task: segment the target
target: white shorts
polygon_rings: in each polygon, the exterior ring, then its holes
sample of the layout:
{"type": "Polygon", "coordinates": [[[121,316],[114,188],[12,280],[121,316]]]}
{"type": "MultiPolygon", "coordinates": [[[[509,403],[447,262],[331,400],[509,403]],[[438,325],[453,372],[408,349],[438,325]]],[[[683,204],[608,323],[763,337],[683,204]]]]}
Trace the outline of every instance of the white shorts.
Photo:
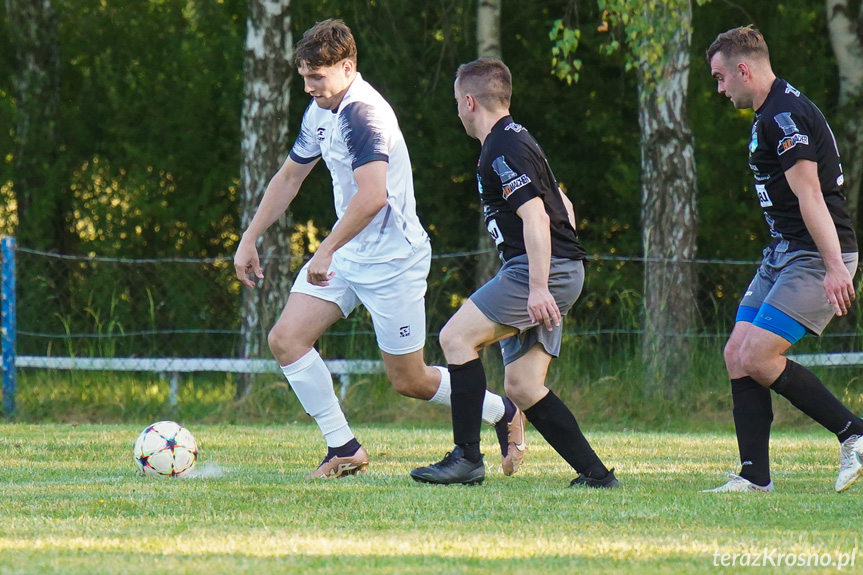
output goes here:
{"type": "Polygon", "coordinates": [[[417,246],[408,257],[380,263],[359,263],[338,257],[337,251],[329,270],[336,273],[327,286],[318,286],[308,283],[306,264],[295,279],[291,292],[304,294],[337,304],[346,318],[360,303],[365,306],[372,318],[378,345],[381,350],[392,355],[404,355],[422,349],[425,343],[426,330],[425,297],[431,261],[431,248],[429,240],[417,246]]]}

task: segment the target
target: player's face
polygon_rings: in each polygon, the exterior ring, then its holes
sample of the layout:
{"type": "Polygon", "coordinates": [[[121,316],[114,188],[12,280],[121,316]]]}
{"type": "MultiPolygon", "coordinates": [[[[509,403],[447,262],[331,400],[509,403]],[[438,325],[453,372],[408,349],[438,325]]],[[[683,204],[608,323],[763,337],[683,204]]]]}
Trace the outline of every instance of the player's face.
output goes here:
{"type": "Polygon", "coordinates": [[[297,70],[304,80],[304,90],[313,97],[317,105],[322,109],[336,110],[344,96],[354,77],[354,66],[353,61],[346,59],[332,66],[327,67],[311,68],[302,64],[297,70]]]}
{"type": "Polygon", "coordinates": [[[729,98],[737,109],[752,108],[752,96],[750,92],[748,83],[746,81],[745,69],[740,68],[744,65],[732,66],[727,59],[722,53],[716,53],[710,61],[712,75],[717,82],[717,91],[729,98]]]}
{"type": "Polygon", "coordinates": [[[458,116],[462,123],[467,134],[472,137],[475,137],[473,130],[473,123],[467,95],[461,92],[457,80],[454,85],[454,94],[457,104],[457,108],[458,116]]]}

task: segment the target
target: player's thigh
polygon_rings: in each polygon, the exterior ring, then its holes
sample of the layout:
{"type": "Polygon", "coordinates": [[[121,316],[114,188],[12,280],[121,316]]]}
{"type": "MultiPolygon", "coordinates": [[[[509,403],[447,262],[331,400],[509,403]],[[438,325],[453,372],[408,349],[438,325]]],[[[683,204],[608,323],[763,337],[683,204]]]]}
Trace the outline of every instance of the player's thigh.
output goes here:
{"type": "Polygon", "coordinates": [[[752,367],[783,354],[791,347],[792,343],[788,339],[772,330],[757,325],[751,324],[740,347],[739,356],[742,367],[748,372],[752,372],[752,367]]]}
{"type": "MultiPolygon", "coordinates": [[[[308,261],[298,273],[291,288],[291,296],[301,294],[336,305],[340,311],[340,318],[346,317],[359,305],[360,301],[353,289],[351,284],[346,277],[347,273],[340,266],[340,262],[334,259],[329,269],[336,274],[326,287],[309,283],[307,273],[308,261]]],[[[291,316],[301,313],[302,310],[291,310],[291,316]]],[[[297,301],[308,301],[303,299],[297,301]]],[[[335,321],[331,320],[330,325],[335,321]]]]}
{"type": "MultiPolygon", "coordinates": [[[[496,323],[511,326],[519,330],[525,330],[538,323],[530,318],[528,310],[528,299],[530,292],[529,262],[527,256],[518,256],[506,262],[494,277],[469,297],[487,317],[496,323]]],[[[559,258],[552,258],[548,283],[549,290],[562,314],[566,314],[580,295],[584,281],[584,266],[582,261],[559,258]]]]}
{"type": "Polygon", "coordinates": [[[292,292],[279,318],[271,331],[270,339],[277,338],[301,343],[310,348],[332,324],[344,317],[343,312],[337,304],[314,296],[299,292],[292,292]]]}
{"type": "Polygon", "coordinates": [[[294,280],[288,300],[279,318],[270,333],[271,345],[273,339],[282,341],[281,347],[285,347],[285,342],[296,342],[309,347],[315,343],[328,327],[340,319],[348,316],[360,302],[334,264],[333,269],[337,275],[330,281],[328,286],[319,286],[307,282],[307,264],[299,272],[294,280]]]}
{"type": "MultiPolygon", "coordinates": [[[[823,285],[826,270],[822,258],[815,252],[794,252],[787,255],[788,259],[771,289],[764,299],[764,304],[778,310],[814,334],[820,334],[834,317],[834,310],[827,298],[823,285]]],[[[857,266],[857,254],[843,254],[844,263],[853,277],[857,266]]],[[[770,322],[761,312],[754,322],[756,326],[765,321],[770,322]]],[[[764,325],[767,329],[770,329],[769,325],[764,325]]]]}
{"type": "Polygon", "coordinates": [[[478,350],[500,340],[518,333],[516,328],[495,322],[487,316],[473,301],[468,299],[450,319],[441,331],[440,342],[448,363],[461,364],[476,358],[478,350]]]}
{"type": "Polygon", "coordinates": [[[386,353],[394,355],[405,355],[424,348],[426,332],[425,295],[427,288],[426,280],[430,265],[430,247],[425,243],[407,258],[379,263],[365,263],[349,262],[344,265],[346,279],[359,299],[371,315],[379,348],[386,353]]]}

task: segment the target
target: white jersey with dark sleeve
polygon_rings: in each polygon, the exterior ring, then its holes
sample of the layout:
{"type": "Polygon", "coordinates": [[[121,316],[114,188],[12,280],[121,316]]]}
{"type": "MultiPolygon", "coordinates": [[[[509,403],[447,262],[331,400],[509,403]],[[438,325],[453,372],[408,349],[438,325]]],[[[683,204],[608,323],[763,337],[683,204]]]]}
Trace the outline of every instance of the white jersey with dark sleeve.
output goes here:
{"type": "Polygon", "coordinates": [[[387,204],[361,232],[338,250],[338,256],[352,261],[372,263],[407,257],[418,244],[427,241],[427,236],[417,216],[410,160],[406,144],[393,110],[380,94],[358,74],[335,112],[321,108],[312,101],[305,112],[299,134],[290,153],[290,158],[299,163],[308,163],[322,157],[331,174],[336,214],[340,220],[358,188],[353,171],[371,161],[387,161],[387,204]]]}
{"type": "Polygon", "coordinates": [[[504,261],[526,253],[522,220],[516,213],[519,207],[535,197],[541,197],[550,220],[552,256],[576,260],[584,259],[585,251],[579,242],[575,229],[570,224],[567,211],[560,196],[558,185],[542,149],[525,128],[508,116],[498,121],[493,127],[483,144],[478,166],[478,185],[486,225],[504,261]]]}
{"type": "Polygon", "coordinates": [[[784,80],[776,78],[764,103],[756,112],[752,127],[749,148],[749,163],[754,175],[756,192],[771,234],[775,240],[788,240],[791,249],[817,251],[817,247],[803,220],[798,199],[787,182],[785,172],[801,159],[815,161],[818,166],[818,176],[824,199],[837,230],[842,252],[852,253],[857,251],[856,237],[847,208],[843,187],[844,178],[834,135],[820,110],[798,90],[784,80]]]}

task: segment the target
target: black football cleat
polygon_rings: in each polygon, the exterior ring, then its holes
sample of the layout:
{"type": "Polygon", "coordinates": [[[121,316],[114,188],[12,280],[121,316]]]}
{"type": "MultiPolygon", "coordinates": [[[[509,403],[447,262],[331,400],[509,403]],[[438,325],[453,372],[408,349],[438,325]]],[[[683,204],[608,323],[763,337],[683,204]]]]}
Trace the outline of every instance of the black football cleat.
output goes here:
{"type": "Polygon", "coordinates": [[[446,485],[453,484],[461,484],[468,485],[481,484],[485,478],[485,470],[482,455],[479,462],[473,463],[465,458],[461,447],[455,446],[452,451],[447,453],[440,462],[424,467],[416,468],[410,472],[410,476],[416,481],[426,483],[446,485]]]}
{"type": "Polygon", "coordinates": [[[620,488],[620,484],[614,474],[614,468],[612,468],[604,479],[595,479],[581,474],[571,482],[569,487],[578,487],[601,488],[609,489],[616,488],[620,488]]]}

